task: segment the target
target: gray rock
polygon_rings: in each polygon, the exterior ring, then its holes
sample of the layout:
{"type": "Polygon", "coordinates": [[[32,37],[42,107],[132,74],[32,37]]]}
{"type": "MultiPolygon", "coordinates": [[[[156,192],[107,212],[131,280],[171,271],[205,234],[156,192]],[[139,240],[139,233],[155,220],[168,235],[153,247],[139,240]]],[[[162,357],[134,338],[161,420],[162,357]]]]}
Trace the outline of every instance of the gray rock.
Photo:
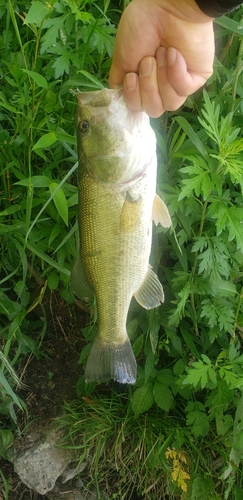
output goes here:
{"type": "Polygon", "coordinates": [[[73,480],[88,464],[89,460],[81,464],[78,463],[75,453],[63,448],[57,447],[61,436],[58,431],[53,428],[52,424],[47,422],[45,427],[34,425],[31,430],[25,438],[25,441],[16,443],[12,455],[12,459],[15,471],[26,486],[38,493],[45,496],[46,500],[97,500],[97,495],[94,489],[88,492],[80,479],[73,480]]]}
{"type": "Polygon", "coordinates": [[[73,458],[68,450],[57,447],[57,444],[60,439],[60,434],[55,430],[51,428],[43,430],[42,437],[33,443],[28,449],[17,452],[14,458],[14,469],[24,484],[38,493],[44,495],[53,489],[57,479],[64,471],[72,460],[73,458]]]}

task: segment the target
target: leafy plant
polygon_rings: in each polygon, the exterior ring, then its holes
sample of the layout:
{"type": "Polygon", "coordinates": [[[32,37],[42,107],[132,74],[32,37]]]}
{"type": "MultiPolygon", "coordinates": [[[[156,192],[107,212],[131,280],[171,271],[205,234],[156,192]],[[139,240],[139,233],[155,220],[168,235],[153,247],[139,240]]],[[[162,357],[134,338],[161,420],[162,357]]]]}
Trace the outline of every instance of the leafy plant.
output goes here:
{"type": "MultiPolygon", "coordinates": [[[[190,498],[234,498],[242,494],[241,469],[242,465],[240,447],[242,432],[240,416],[242,384],[242,287],[243,229],[242,178],[243,143],[241,122],[242,102],[242,36],[239,27],[242,8],[230,18],[219,19],[216,36],[221,42],[217,50],[216,69],[209,85],[193,99],[188,99],[188,106],[173,115],[169,114],[153,122],[159,148],[158,188],[167,202],[173,221],[173,228],[169,233],[160,228],[156,228],[152,253],[152,264],[156,266],[165,290],[166,302],[157,310],[146,312],[134,305],[128,325],[128,330],[138,362],[138,378],[130,397],[130,406],[135,418],[151,414],[157,407],[165,417],[178,419],[182,434],[188,431],[197,449],[202,450],[202,443],[211,450],[220,442],[222,459],[221,474],[221,489],[217,490],[210,474],[206,478],[201,475],[193,479],[189,467],[183,468],[179,457],[186,457],[188,452],[183,445],[167,451],[168,459],[172,460],[172,475],[180,489],[185,488],[190,498]],[[187,489],[186,473],[192,478],[187,489]],[[232,43],[228,46],[228,34],[230,30],[232,43]]],[[[86,362],[88,347],[81,356],[81,362],[86,362]]],[[[90,394],[96,390],[94,386],[86,389],[90,394]]],[[[81,393],[85,394],[85,388],[81,383],[81,393]]]]}
{"type": "MultiPolygon", "coordinates": [[[[220,499],[239,500],[242,496],[242,395],[243,379],[242,364],[243,292],[242,275],[243,232],[242,175],[243,146],[242,127],[243,95],[242,72],[242,6],[236,11],[215,21],[217,54],[214,74],[204,89],[189,99],[179,112],[166,114],[152,122],[158,141],[158,187],[169,208],[173,221],[173,229],[167,232],[158,227],[154,232],[151,262],[158,272],[165,291],[166,301],[159,309],[146,312],[133,302],[128,322],[128,331],[138,363],[137,383],[124,395],[119,395],[108,387],[85,384],[82,376],[77,385],[79,401],[65,406],[62,424],[67,430],[66,446],[77,446],[81,461],[90,456],[86,479],[97,483],[108,482],[111,474],[117,474],[117,490],[109,493],[115,498],[127,498],[128,487],[147,498],[220,499]]],[[[114,36],[121,12],[128,2],[78,0],[20,1],[0,0],[0,49],[1,53],[0,118],[0,179],[1,187],[0,216],[0,361],[0,410],[2,429],[0,435],[0,454],[6,458],[6,449],[12,443],[14,428],[18,425],[15,408],[26,407],[18,395],[20,359],[32,353],[40,358],[47,325],[43,299],[54,291],[69,304],[73,301],[69,288],[69,276],[77,251],[77,189],[76,178],[77,160],[75,131],[76,89],[93,90],[106,87],[114,41],[114,36]],[[31,313],[38,306],[42,307],[44,321],[33,321],[31,313]]],[[[80,355],[80,364],[85,363],[96,328],[95,304],[91,304],[93,322],[82,331],[87,343],[80,355]]],[[[8,497],[7,481],[3,490],[8,497]]]]}

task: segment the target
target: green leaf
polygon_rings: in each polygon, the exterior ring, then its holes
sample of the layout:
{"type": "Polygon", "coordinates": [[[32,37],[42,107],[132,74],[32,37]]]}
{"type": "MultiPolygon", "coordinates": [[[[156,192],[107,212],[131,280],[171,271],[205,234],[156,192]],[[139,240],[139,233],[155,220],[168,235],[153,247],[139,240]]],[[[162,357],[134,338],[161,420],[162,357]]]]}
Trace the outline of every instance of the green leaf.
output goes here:
{"type": "Polygon", "coordinates": [[[38,25],[44,20],[46,16],[50,14],[51,10],[47,5],[37,0],[38,1],[34,1],[29,10],[25,18],[24,23],[25,24],[30,24],[32,23],[38,25]]]}
{"type": "Polygon", "coordinates": [[[173,368],[173,371],[176,376],[181,376],[185,369],[185,364],[183,360],[183,358],[182,360],[181,358],[177,360],[173,368]]]}
{"type": "Polygon", "coordinates": [[[193,363],[189,369],[186,377],[183,382],[184,385],[189,384],[196,388],[200,383],[201,389],[204,389],[208,384],[210,380],[215,387],[217,385],[217,381],[215,373],[210,360],[206,355],[202,355],[204,362],[200,360],[193,363]]]}
{"type": "Polygon", "coordinates": [[[5,110],[6,109],[15,115],[20,113],[20,111],[16,110],[16,108],[12,106],[7,103],[3,102],[3,98],[4,97],[0,96],[1,100],[1,108],[2,106],[5,110]]]}
{"type": "Polygon", "coordinates": [[[157,405],[163,410],[167,412],[169,411],[172,406],[173,402],[173,396],[171,391],[166,385],[159,382],[155,382],[153,387],[153,391],[154,399],[157,405]]]}
{"type": "Polygon", "coordinates": [[[228,229],[228,241],[236,240],[237,247],[243,252],[243,226],[242,222],[243,218],[243,208],[234,206],[229,207],[224,199],[221,198],[213,201],[208,211],[208,215],[216,220],[217,235],[220,235],[224,230],[228,229]]]}
{"type": "Polygon", "coordinates": [[[191,500],[217,500],[217,498],[214,494],[212,497],[211,494],[214,490],[214,482],[208,477],[204,479],[200,476],[198,475],[193,481],[192,485],[191,500]]]}
{"type": "Polygon", "coordinates": [[[215,417],[216,423],[217,432],[220,437],[220,435],[224,435],[227,433],[231,430],[232,430],[233,424],[233,419],[231,415],[227,414],[224,415],[223,413],[216,413],[215,417]]]}
{"type": "Polygon", "coordinates": [[[186,303],[190,294],[191,288],[191,278],[190,276],[188,281],[181,290],[178,294],[179,299],[176,308],[171,315],[168,322],[169,326],[174,325],[178,325],[178,324],[184,313],[186,303]]]}
{"type": "Polygon", "coordinates": [[[157,377],[157,381],[162,384],[173,389],[174,388],[178,387],[176,383],[176,382],[173,371],[170,369],[161,369],[157,377]]]}
{"type": "Polygon", "coordinates": [[[101,91],[104,87],[104,85],[96,78],[93,75],[88,72],[84,70],[79,70],[78,73],[82,74],[84,76],[88,79],[93,83],[96,85],[94,86],[98,88],[96,89],[101,89],[101,91]]]}
{"type": "Polygon", "coordinates": [[[91,14],[87,12],[83,12],[77,9],[77,11],[75,13],[75,18],[82,21],[84,23],[88,23],[94,20],[94,18],[91,14]]]}
{"type": "Polygon", "coordinates": [[[222,277],[226,279],[229,278],[231,269],[230,260],[230,254],[227,246],[222,240],[222,239],[215,236],[211,237],[205,236],[201,236],[197,238],[197,239],[192,248],[192,252],[200,252],[197,257],[199,261],[199,274],[203,274],[205,277],[209,277],[212,282],[212,285],[218,288],[218,282],[222,281],[222,277]]]}
{"type": "Polygon", "coordinates": [[[242,500],[243,496],[243,489],[240,487],[236,485],[234,485],[234,500],[242,500]]]}
{"type": "Polygon", "coordinates": [[[136,338],[136,334],[138,329],[138,321],[137,317],[135,318],[133,318],[127,325],[127,332],[130,340],[132,340],[136,338]]]}
{"type": "Polygon", "coordinates": [[[135,357],[137,357],[141,351],[143,347],[144,343],[144,334],[139,335],[133,344],[133,350],[135,357]]]}
{"type": "Polygon", "coordinates": [[[48,133],[43,135],[37,142],[33,147],[32,150],[40,149],[43,148],[47,148],[55,143],[57,140],[56,134],[54,132],[50,132],[48,133]]]}
{"type": "MultiPolygon", "coordinates": [[[[48,133],[43,135],[32,148],[37,152],[38,149],[43,148],[47,148],[54,144],[57,140],[64,143],[71,144],[76,146],[77,139],[73,136],[65,133],[55,132],[50,132],[48,133]]],[[[35,176],[34,179],[38,177],[42,177],[47,179],[47,177],[45,176],[35,176]]]]}
{"type": "Polygon", "coordinates": [[[59,282],[59,278],[58,274],[54,271],[48,276],[48,281],[47,279],[49,289],[52,290],[56,290],[58,286],[59,282]]]}
{"type": "Polygon", "coordinates": [[[148,314],[149,322],[149,333],[150,343],[153,355],[154,354],[155,354],[157,349],[159,332],[161,324],[161,320],[160,318],[159,311],[156,307],[155,309],[150,310],[148,314]]]}
{"type": "Polygon", "coordinates": [[[184,328],[182,327],[181,326],[180,330],[185,341],[188,347],[191,352],[195,357],[196,358],[200,358],[200,355],[197,349],[193,340],[193,334],[184,328]]]}
{"type": "Polygon", "coordinates": [[[80,354],[79,363],[80,364],[86,363],[87,360],[91,349],[92,345],[90,342],[89,344],[85,345],[80,354]]]}
{"type": "Polygon", "coordinates": [[[33,339],[26,335],[19,329],[17,333],[17,339],[22,352],[27,355],[28,354],[31,352],[33,352],[37,358],[37,360],[40,356],[39,350],[37,344],[34,339],[33,339]]]}
{"type": "Polygon", "coordinates": [[[57,17],[51,19],[47,19],[44,21],[43,28],[48,28],[45,34],[42,36],[41,41],[41,46],[40,53],[41,55],[45,53],[49,48],[55,45],[59,36],[60,30],[64,29],[63,28],[63,24],[65,19],[65,15],[57,17]]]}
{"type": "Polygon", "coordinates": [[[131,406],[134,413],[136,417],[140,414],[145,412],[149,410],[153,404],[154,402],[153,388],[153,384],[149,382],[137,389],[136,389],[131,398],[131,406]]]}
{"type": "Polygon", "coordinates": [[[211,171],[206,161],[202,158],[196,157],[185,157],[189,160],[194,164],[181,168],[180,171],[183,174],[188,174],[188,178],[184,179],[181,181],[184,185],[178,198],[178,201],[182,200],[185,197],[189,198],[194,191],[198,198],[202,193],[205,200],[207,198],[212,188],[211,171]]]}
{"type": "Polygon", "coordinates": [[[197,437],[201,436],[204,437],[208,434],[209,428],[209,421],[207,416],[205,412],[205,409],[203,404],[197,401],[193,402],[189,402],[185,408],[187,413],[187,419],[186,424],[191,427],[193,434],[197,437]]]}
{"type": "Polygon", "coordinates": [[[211,361],[207,355],[203,354],[201,356],[204,362],[205,364],[206,362],[206,364],[211,366],[212,362],[211,364],[211,361]]]}
{"type": "Polygon", "coordinates": [[[13,205],[11,206],[10,206],[6,209],[1,212],[0,211],[0,216],[6,216],[11,215],[19,211],[20,209],[20,205],[13,205]]]}
{"type": "Polygon", "coordinates": [[[175,332],[171,332],[170,335],[170,339],[171,343],[174,348],[179,354],[179,355],[183,357],[183,348],[182,344],[181,339],[175,332]]]}
{"type": "Polygon", "coordinates": [[[19,399],[15,393],[13,391],[7,380],[4,375],[1,369],[0,370],[0,383],[5,391],[12,399],[15,404],[21,409],[22,409],[22,406],[19,399]]]}
{"type": "Polygon", "coordinates": [[[199,383],[202,389],[207,385],[208,378],[207,377],[208,370],[208,366],[203,365],[202,361],[198,361],[199,365],[196,369],[190,369],[187,376],[186,377],[183,382],[184,385],[188,385],[187,384],[191,385],[195,388],[199,383]]]}
{"type": "Polygon", "coordinates": [[[59,142],[64,142],[68,144],[71,144],[76,146],[77,142],[77,138],[74,136],[70,135],[66,133],[55,132],[56,137],[59,142]]]}
{"type": "Polygon", "coordinates": [[[199,138],[197,134],[187,120],[182,116],[179,116],[174,119],[176,120],[187,135],[191,141],[193,145],[197,148],[199,152],[202,156],[206,157],[208,153],[203,144],[199,138]]]}
{"type": "Polygon", "coordinates": [[[55,72],[55,78],[57,79],[64,75],[64,73],[69,74],[70,60],[69,55],[67,51],[64,51],[60,56],[56,58],[52,66],[54,68],[55,72]]]}
{"type": "Polygon", "coordinates": [[[51,180],[49,177],[42,175],[44,176],[35,176],[28,178],[22,180],[15,183],[17,185],[25,186],[27,187],[31,185],[31,186],[39,188],[44,187],[48,187],[51,182],[51,180]]]}
{"type": "Polygon", "coordinates": [[[214,22],[220,26],[221,26],[231,32],[242,36],[243,34],[243,26],[238,24],[240,23],[226,16],[221,16],[220,18],[214,19],[214,22]]]}
{"type": "Polygon", "coordinates": [[[207,318],[209,328],[212,328],[217,325],[219,329],[227,332],[231,332],[233,327],[235,314],[234,315],[234,310],[231,302],[227,298],[218,296],[213,298],[209,297],[205,299],[201,302],[201,309],[200,318],[207,318]]]}
{"type": "Polygon", "coordinates": [[[14,436],[12,431],[9,429],[1,429],[0,432],[0,456],[1,456],[6,460],[8,457],[7,449],[10,447],[14,440],[14,436]]]}
{"type": "MultiPolygon", "coordinates": [[[[18,233],[18,238],[26,248],[30,250],[33,254],[38,256],[41,259],[46,262],[52,267],[56,269],[60,272],[68,276],[70,276],[70,270],[66,268],[62,265],[57,262],[48,255],[46,254],[35,245],[26,240],[19,234],[18,233]]],[[[17,305],[19,305],[18,302],[17,305]]]]}
{"type": "Polygon", "coordinates": [[[242,433],[243,425],[243,393],[241,392],[240,402],[239,400],[235,414],[233,431],[232,436],[232,446],[229,457],[229,464],[228,469],[224,471],[223,478],[226,479],[230,475],[233,470],[233,464],[238,468],[243,458],[243,431],[242,433]]]}
{"type": "Polygon", "coordinates": [[[3,294],[0,293],[0,313],[6,315],[10,321],[12,321],[16,315],[21,309],[21,305],[17,302],[15,302],[7,297],[7,295],[3,294]]]}
{"type": "Polygon", "coordinates": [[[198,117],[199,123],[203,126],[207,133],[209,137],[213,139],[218,145],[220,148],[221,140],[219,128],[219,124],[220,108],[219,104],[216,105],[215,101],[211,101],[209,96],[207,92],[203,89],[204,103],[204,108],[202,108],[201,112],[205,119],[204,121],[201,117],[198,117]]]}
{"type": "Polygon", "coordinates": [[[92,50],[97,49],[99,54],[103,55],[107,52],[110,57],[112,56],[114,47],[114,37],[113,35],[117,32],[113,25],[108,25],[104,19],[95,20],[95,21],[84,27],[82,31],[83,37],[83,41],[88,44],[92,50]]]}
{"type": "Polygon", "coordinates": [[[53,200],[57,209],[58,212],[64,221],[67,226],[68,224],[68,206],[66,198],[63,191],[56,182],[51,182],[49,186],[50,191],[53,196],[53,200]]]}
{"type": "Polygon", "coordinates": [[[43,76],[36,72],[25,69],[22,69],[22,71],[28,74],[38,86],[43,88],[46,89],[48,88],[48,83],[46,79],[43,76]]]}

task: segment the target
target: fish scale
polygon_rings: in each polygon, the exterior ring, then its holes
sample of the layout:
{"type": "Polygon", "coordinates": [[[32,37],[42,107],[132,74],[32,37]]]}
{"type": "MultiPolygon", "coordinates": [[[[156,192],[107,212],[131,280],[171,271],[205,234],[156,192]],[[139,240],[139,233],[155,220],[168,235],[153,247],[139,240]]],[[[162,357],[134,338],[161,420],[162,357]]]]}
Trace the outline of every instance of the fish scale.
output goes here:
{"type": "MultiPolygon", "coordinates": [[[[136,231],[125,233],[125,227],[121,233],[120,222],[125,194],[111,192],[105,187],[89,178],[85,173],[81,180],[82,200],[82,215],[80,228],[81,242],[81,258],[86,271],[87,279],[92,285],[96,296],[99,321],[99,334],[102,339],[102,334],[116,345],[121,336],[127,338],[126,331],[124,327],[128,310],[132,296],[145,276],[148,255],[143,253],[139,255],[137,246],[138,241],[142,248],[149,249],[148,233],[149,227],[140,224],[136,226],[136,231]],[[116,328],[117,335],[112,334],[116,328]],[[92,247],[92,255],[89,254],[92,247]],[[90,214],[90,207],[93,208],[90,214]]],[[[134,210],[133,203],[130,210],[134,210]]]]}

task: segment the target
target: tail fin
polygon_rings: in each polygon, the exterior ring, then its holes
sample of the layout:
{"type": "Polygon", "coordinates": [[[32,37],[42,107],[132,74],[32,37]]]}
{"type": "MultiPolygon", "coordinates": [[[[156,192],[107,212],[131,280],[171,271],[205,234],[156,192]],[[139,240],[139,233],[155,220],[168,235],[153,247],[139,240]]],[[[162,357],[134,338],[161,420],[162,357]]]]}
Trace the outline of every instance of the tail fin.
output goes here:
{"type": "Polygon", "coordinates": [[[136,362],[129,339],[127,339],[123,344],[116,346],[112,343],[108,344],[102,344],[99,339],[96,337],[90,351],[85,370],[85,381],[88,382],[94,382],[92,381],[100,382],[111,378],[119,383],[128,384],[134,384],[136,380],[136,362]]]}

